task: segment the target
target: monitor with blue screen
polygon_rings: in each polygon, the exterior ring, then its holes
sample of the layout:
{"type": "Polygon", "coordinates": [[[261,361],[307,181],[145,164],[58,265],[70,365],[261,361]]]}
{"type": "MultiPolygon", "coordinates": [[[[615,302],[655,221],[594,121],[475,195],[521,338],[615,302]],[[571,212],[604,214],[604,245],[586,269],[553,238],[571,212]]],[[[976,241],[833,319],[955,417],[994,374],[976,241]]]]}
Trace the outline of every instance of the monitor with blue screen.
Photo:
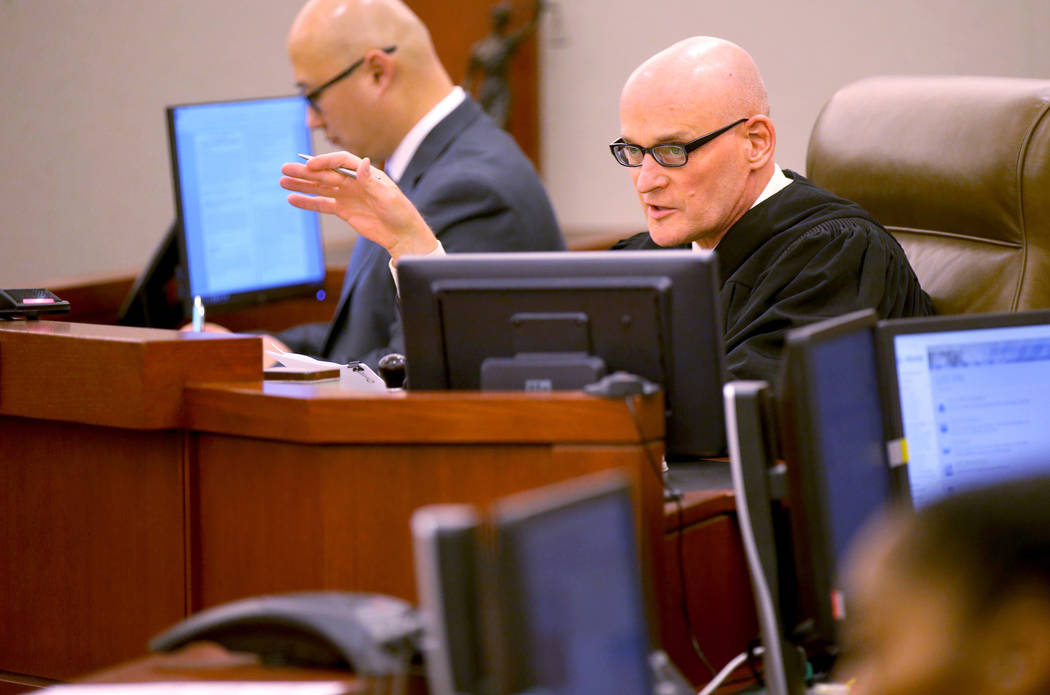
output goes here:
{"type": "Polygon", "coordinates": [[[505,692],[580,695],[587,693],[619,693],[623,695],[648,695],[653,692],[649,665],[650,639],[635,538],[635,527],[629,483],[620,475],[599,475],[594,478],[577,480],[500,500],[493,515],[496,534],[496,575],[500,589],[502,684],[505,692]]]}
{"type": "Polygon", "coordinates": [[[183,305],[189,307],[196,295],[209,307],[256,303],[288,295],[317,292],[323,284],[325,269],[318,214],[288,205],[286,192],[279,186],[281,164],[297,160],[297,153],[312,153],[311,134],[305,119],[306,101],[295,96],[168,106],[167,114],[178,225],[178,238],[184,277],[183,305]]]}
{"type": "Polygon", "coordinates": [[[782,409],[784,448],[790,500],[790,515],[796,562],[799,603],[787,607],[788,633],[810,620],[811,647],[833,651],[844,610],[844,596],[838,584],[837,570],[855,534],[874,513],[895,499],[895,484],[887,452],[884,417],[875,350],[876,313],[866,309],[788,332],[782,384],[782,409]]]}
{"type": "Polygon", "coordinates": [[[494,693],[529,693],[555,695],[614,693],[621,695],[684,695],[695,692],[661,650],[650,651],[653,628],[649,625],[636,536],[632,485],[624,471],[605,471],[497,499],[488,515],[467,504],[433,504],[415,510],[412,521],[417,583],[425,626],[423,638],[428,690],[436,695],[490,695],[494,693]]]}

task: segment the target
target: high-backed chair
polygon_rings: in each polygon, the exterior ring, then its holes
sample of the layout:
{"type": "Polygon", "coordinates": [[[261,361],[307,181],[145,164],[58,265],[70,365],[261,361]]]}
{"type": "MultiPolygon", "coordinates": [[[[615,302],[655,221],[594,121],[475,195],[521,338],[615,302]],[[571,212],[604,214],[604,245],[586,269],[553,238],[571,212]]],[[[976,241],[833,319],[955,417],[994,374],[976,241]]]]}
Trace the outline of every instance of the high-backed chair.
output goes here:
{"type": "Polygon", "coordinates": [[[1050,80],[962,76],[910,77],[871,77],[842,88],[824,107],[811,134],[807,159],[807,176],[816,183],[862,205],[890,230],[903,246],[920,281],[941,313],[1014,311],[1050,306],[1050,80]]]}

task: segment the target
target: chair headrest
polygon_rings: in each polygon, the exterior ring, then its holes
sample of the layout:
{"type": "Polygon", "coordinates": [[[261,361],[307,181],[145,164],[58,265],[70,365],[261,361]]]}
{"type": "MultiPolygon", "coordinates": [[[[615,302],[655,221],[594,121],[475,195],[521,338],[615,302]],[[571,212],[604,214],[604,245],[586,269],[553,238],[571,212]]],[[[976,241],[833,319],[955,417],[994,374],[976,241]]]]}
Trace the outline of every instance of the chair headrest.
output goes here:
{"type": "Polygon", "coordinates": [[[896,76],[869,78],[847,86],[834,95],[821,112],[812,133],[807,156],[807,175],[813,180],[862,204],[886,226],[926,230],[952,236],[1023,245],[1026,216],[1040,206],[1043,221],[1050,218],[1050,80],[988,77],[940,76],[896,76]]]}

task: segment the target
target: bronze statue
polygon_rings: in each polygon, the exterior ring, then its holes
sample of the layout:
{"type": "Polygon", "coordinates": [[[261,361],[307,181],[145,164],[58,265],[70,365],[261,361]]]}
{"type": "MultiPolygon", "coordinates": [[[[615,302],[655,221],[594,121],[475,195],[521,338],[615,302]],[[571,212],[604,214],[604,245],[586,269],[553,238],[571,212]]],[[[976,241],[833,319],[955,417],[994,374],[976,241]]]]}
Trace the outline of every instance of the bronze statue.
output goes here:
{"type": "Polygon", "coordinates": [[[506,128],[510,109],[511,93],[507,74],[509,65],[518,48],[536,29],[544,4],[543,0],[534,0],[532,16],[526,24],[512,33],[507,32],[512,12],[512,6],[509,0],[502,0],[493,6],[490,12],[492,27],[491,33],[474,44],[471,48],[467,72],[463,85],[467,91],[473,93],[475,84],[479,84],[477,97],[484,110],[502,127],[506,128]]]}

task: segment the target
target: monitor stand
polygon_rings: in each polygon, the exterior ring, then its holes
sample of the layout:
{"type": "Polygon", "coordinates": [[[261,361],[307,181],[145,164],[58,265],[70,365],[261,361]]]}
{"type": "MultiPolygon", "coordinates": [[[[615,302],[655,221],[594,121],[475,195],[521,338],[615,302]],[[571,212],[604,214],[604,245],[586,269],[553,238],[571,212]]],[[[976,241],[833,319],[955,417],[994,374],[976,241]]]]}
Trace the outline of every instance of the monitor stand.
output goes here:
{"type": "Polygon", "coordinates": [[[147,266],[135,281],[119,312],[117,321],[118,325],[160,328],[177,328],[186,320],[181,303],[178,299],[178,275],[180,271],[180,255],[177,240],[177,221],[170,227],[155,250],[147,266]]]}

